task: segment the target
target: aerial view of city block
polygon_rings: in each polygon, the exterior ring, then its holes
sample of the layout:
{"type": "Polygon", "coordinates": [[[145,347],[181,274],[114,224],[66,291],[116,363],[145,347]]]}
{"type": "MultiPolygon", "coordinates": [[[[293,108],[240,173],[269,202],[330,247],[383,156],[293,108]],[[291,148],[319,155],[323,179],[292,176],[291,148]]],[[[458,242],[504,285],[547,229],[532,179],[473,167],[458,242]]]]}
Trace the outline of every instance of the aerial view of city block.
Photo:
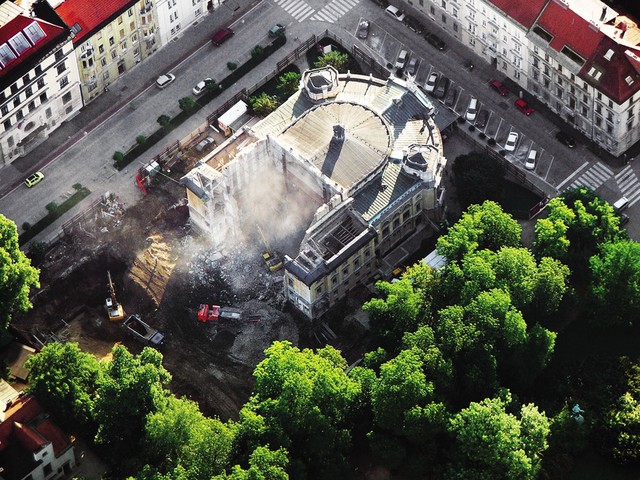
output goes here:
{"type": "Polygon", "coordinates": [[[0,480],[410,480],[636,480],[640,479],[640,154],[640,6],[633,0],[0,0],[0,480]]]}

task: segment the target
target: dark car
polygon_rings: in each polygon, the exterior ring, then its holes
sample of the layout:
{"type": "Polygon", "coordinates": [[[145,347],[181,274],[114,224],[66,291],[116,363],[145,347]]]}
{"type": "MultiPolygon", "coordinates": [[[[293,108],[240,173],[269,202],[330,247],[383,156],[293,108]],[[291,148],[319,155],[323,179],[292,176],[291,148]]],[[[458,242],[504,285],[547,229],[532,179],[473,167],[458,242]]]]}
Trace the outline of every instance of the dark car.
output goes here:
{"type": "Polygon", "coordinates": [[[361,19],[358,25],[357,30],[356,36],[361,39],[365,39],[368,37],[369,33],[370,24],[368,20],[361,19]]]}
{"type": "Polygon", "coordinates": [[[234,33],[232,29],[228,28],[222,28],[215,33],[212,38],[212,44],[216,46],[220,45],[230,38],[234,33]]]}
{"type": "Polygon", "coordinates": [[[482,110],[478,113],[475,125],[478,128],[483,128],[486,126],[489,116],[489,111],[485,110],[482,110]]]}
{"type": "Polygon", "coordinates": [[[419,20],[412,16],[406,15],[404,19],[404,23],[408,26],[408,28],[415,32],[419,34],[421,34],[425,31],[425,27],[419,20]]]}
{"type": "Polygon", "coordinates": [[[524,99],[517,99],[514,103],[515,106],[519,111],[527,116],[529,116],[535,111],[528,104],[524,99]]]}
{"type": "Polygon", "coordinates": [[[508,95],[509,91],[500,81],[496,80],[495,80],[490,83],[491,87],[498,93],[502,96],[504,96],[508,95]]]}
{"type": "Polygon", "coordinates": [[[446,47],[446,43],[436,35],[432,33],[428,33],[424,35],[426,36],[425,37],[426,41],[436,48],[441,51],[445,50],[446,47]]]}
{"type": "Polygon", "coordinates": [[[447,106],[453,107],[456,101],[459,92],[458,91],[455,87],[451,87],[445,97],[444,102],[447,106]]]}
{"type": "Polygon", "coordinates": [[[570,148],[574,148],[576,146],[576,142],[575,139],[568,134],[562,131],[560,131],[556,133],[556,139],[562,143],[570,148]]]}
{"type": "Polygon", "coordinates": [[[625,225],[629,222],[630,218],[627,214],[623,213],[621,213],[620,216],[620,226],[624,226],[625,225]]]}
{"type": "Polygon", "coordinates": [[[447,77],[442,76],[433,92],[433,96],[437,98],[444,98],[446,94],[449,89],[450,83],[450,79],[446,78],[447,77]]]}
{"type": "Polygon", "coordinates": [[[272,37],[277,37],[278,35],[282,35],[284,34],[286,29],[285,25],[278,23],[276,25],[272,27],[269,31],[269,36],[272,37]]]}
{"type": "Polygon", "coordinates": [[[198,143],[195,148],[197,152],[201,152],[207,148],[211,145],[215,145],[216,144],[215,139],[211,137],[207,137],[198,143]]]}

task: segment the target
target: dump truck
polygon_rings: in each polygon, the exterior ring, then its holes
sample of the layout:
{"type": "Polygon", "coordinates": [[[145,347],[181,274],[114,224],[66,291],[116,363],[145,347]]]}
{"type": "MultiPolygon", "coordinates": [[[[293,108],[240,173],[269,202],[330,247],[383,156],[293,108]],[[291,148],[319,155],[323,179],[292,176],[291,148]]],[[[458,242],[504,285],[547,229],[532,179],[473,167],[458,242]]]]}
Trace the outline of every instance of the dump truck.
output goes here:
{"type": "Polygon", "coordinates": [[[230,320],[254,322],[260,321],[260,315],[245,315],[242,310],[230,307],[222,307],[217,305],[201,304],[199,306],[197,317],[198,321],[203,322],[226,320],[230,320]]]}
{"type": "Polygon", "coordinates": [[[146,345],[157,347],[163,344],[164,340],[164,334],[145,323],[138,314],[132,314],[123,322],[123,326],[131,336],[146,345]]]}

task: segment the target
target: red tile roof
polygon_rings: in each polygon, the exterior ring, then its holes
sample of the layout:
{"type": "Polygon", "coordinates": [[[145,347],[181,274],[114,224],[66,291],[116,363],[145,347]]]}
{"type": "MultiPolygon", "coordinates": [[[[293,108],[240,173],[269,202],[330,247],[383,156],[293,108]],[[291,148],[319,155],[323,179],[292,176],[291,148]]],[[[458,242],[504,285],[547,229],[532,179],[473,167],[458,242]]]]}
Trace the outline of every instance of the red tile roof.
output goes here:
{"type": "Polygon", "coordinates": [[[536,23],[549,33],[554,37],[549,45],[559,53],[565,45],[585,58],[589,57],[600,42],[604,36],[600,31],[569,8],[561,5],[551,0],[536,23]]]}
{"type": "Polygon", "coordinates": [[[4,421],[0,422],[0,452],[4,450],[11,442],[17,440],[29,450],[34,451],[52,441],[55,455],[57,456],[68,448],[71,443],[68,436],[63,433],[50,419],[46,418],[38,423],[34,421],[45,412],[33,396],[27,395],[16,399],[5,412],[4,421]]]}
{"type": "Polygon", "coordinates": [[[77,23],[81,29],[76,35],[73,41],[74,45],[81,43],[92,34],[103,26],[107,22],[129,7],[135,5],[135,0],[66,0],[54,9],[70,29],[77,23]]]}
{"type": "MultiPolygon", "coordinates": [[[[19,15],[0,28],[0,45],[5,44],[9,45],[8,40],[23,30],[28,26],[35,22],[41,27],[44,32],[45,36],[37,41],[32,45],[18,55],[14,50],[17,58],[13,60],[4,68],[0,69],[0,78],[6,75],[20,65],[40,52],[48,50],[47,48],[59,41],[59,37],[67,34],[65,29],[40,19],[30,17],[23,15],[19,15]]],[[[25,36],[30,43],[28,36],[25,36]]]]}
{"type": "Polygon", "coordinates": [[[548,0],[529,0],[521,1],[513,0],[489,0],[492,4],[501,10],[510,17],[519,23],[527,29],[531,27],[548,0]]]}
{"type": "Polygon", "coordinates": [[[605,36],[583,67],[579,73],[579,76],[610,98],[619,104],[623,103],[640,89],[640,58],[630,52],[626,47],[605,36]],[[602,73],[598,79],[588,73],[593,69],[602,73]],[[630,85],[627,79],[632,83],[630,85]]]}

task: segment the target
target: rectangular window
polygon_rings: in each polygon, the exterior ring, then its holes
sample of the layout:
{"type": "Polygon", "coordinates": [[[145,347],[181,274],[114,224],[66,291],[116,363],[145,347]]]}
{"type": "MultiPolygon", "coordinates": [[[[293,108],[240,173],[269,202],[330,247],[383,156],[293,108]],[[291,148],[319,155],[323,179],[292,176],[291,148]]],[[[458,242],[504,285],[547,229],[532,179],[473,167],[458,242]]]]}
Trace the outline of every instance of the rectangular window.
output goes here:
{"type": "Polygon", "coordinates": [[[57,61],[61,60],[64,56],[62,49],[59,49],[55,54],[55,60],[57,61]]]}
{"type": "Polygon", "coordinates": [[[20,105],[21,101],[19,96],[16,96],[13,102],[14,108],[18,107],[20,105]]]}
{"type": "Polygon", "coordinates": [[[442,23],[445,24],[447,23],[447,19],[445,14],[443,12],[442,17],[442,23]]]}
{"type": "Polygon", "coordinates": [[[0,107],[0,111],[2,115],[3,116],[7,115],[9,111],[8,106],[5,104],[0,107]]]}
{"type": "Polygon", "coordinates": [[[109,40],[109,45],[111,46],[115,45],[115,41],[114,37],[110,37],[109,40]]]}
{"type": "Polygon", "coordinates": [[[69,84],[69,80],[67,76],[65,76],[59,81],[59,85],[60,89],[61,89],[68,85],[69,84]]]}
{"type": "Polygon", "coordinates": [[[104,67],[107,65],[107,61],[106,58],[102,58],[101,61],[101,66],[104,67]]]}
{"type": "Polygon", "coordinates": [[[45,82],[44,78],[40,78],[39,80],[38,78],[37,85],[40,90],[41,89],[45,87],[45,82]]]}
{"type": "Polygon", "coordinates": [[[52,112],[51,108],[47,108],[45,112],[46,114],[46,118],[48,119],[52,117],[52,112]]]}
{"type": "Polygon", "coordinates": [[[27,97],[27,98],[33,95],[33,90],[31,86],[30,86],[26,88],[25,93],[27,97]]]}
{"type": "Polygon", "coordinates": [[[31,112],[36,109],[35,101],[34,103],[33,101],[29,103],[28,106],[29,111],[31,112]]]}
{"type": "Polygon", "coordinates": [[[40,94],[39,99],[41,104],[45,103],[48,99],[47,97],[47,93],[46,92],[42,92],[44,93],[40,94]]]}
{"type": "Polygon", "coordinates": [[[23,112],[20,108],[16,113],[17,120],[20,121],[24,118],[23,112]]]}
{"type": "Polygon", "coordinates": [[[50,463],[48,463],[43,467],[43,471],[45,476],[50,475],[48,474],[52,473],[52,467],[50,463]]]}
{"type": "Polygon", "coordinates": [[[116,50],[112,50],[111,53],[111,58],[115,60],[117,58],[117,54],[116,50]]]}
{"type": "Polygon", "coordinates": [[[66,65],[64,62],[60,64],[56,67],[57,69],[57,74],[59,75],[66,71],[66,65]]]}
{"type": "Polygon", "coordinates": [[[72,98],[71,92],[67,92],[62,98],[64,104],[65,104],[70,102],[72,98]]]}
{"type": "Polygon", "coordinates": [[[5,132],[9,131],[11,128],[11,121],[12,120],[8,119],[3,123],[5,132]]]}

